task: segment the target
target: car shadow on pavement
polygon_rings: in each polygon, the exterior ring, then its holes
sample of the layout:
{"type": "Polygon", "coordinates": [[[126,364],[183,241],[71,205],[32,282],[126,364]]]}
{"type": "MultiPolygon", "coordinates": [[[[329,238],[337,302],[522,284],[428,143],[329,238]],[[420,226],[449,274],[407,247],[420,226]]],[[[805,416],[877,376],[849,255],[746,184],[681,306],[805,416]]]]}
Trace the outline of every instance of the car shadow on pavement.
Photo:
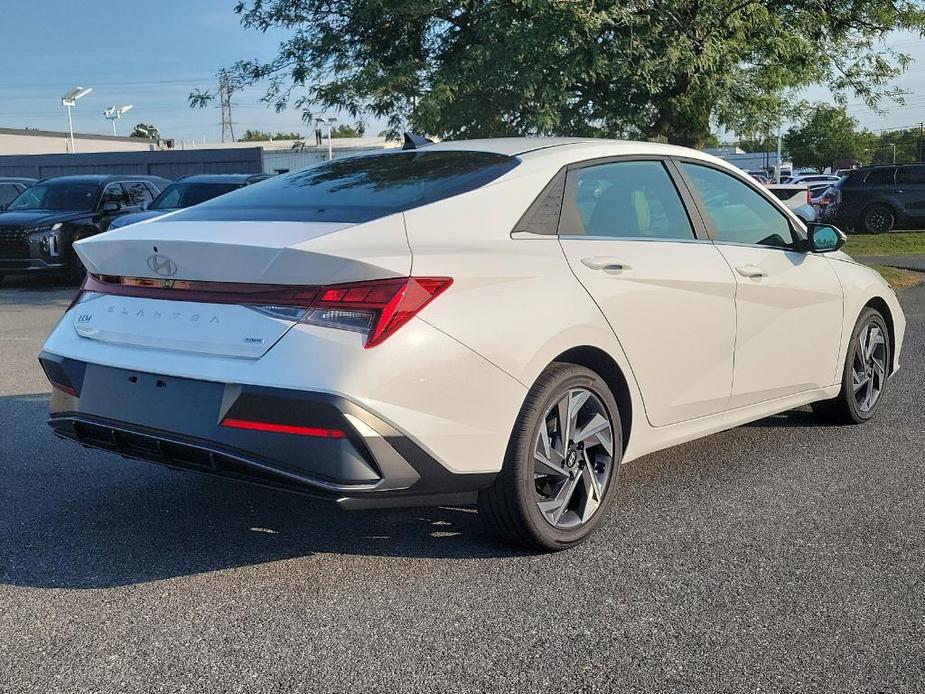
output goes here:
{"type": "Polygon", "coordinates": [[[79,447],[71,442],[58,440],[46,425],[47,394],[0,397],[0,420],[6,428],[0,447],[0,582],[13,585],[55,588],[107,588],[324,553],[406,557],[443,558],[505,557],[522,553],[495,540],[482,525],[475,509],[450,507],[344,512],[333,504],[293,494],[161,467],[79,447]]]}

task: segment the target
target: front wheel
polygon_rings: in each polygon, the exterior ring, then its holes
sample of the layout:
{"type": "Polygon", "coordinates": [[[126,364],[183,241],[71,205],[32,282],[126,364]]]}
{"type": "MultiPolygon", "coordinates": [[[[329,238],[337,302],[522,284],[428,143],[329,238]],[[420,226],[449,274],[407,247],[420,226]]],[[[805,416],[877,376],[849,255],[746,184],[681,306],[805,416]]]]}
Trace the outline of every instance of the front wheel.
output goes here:
{"type": "Polygon", "coordinates": [[[479,493],[479,509],[490,527],[505,539],[532,549],[551,551],[565,549],[581,542],[600,524],[614,497],[622,452],[622,432],[618,406],[606,382],[593,371],[573,364],[555,363],[546,369],[528,394],[514,427],[502,469],[492,486],[479,493]]]}
{"type": "Polygon", "coordinates": [[[867,308],[861,314],[853,331],[844,366],[841,391],[835,399],[812,404],[812,408],[817,415],[833,423],[848,424],[859,424],[867,421],[873,417],[880,405],[888,380],[892,351],[889,334],[885,320],[878,310],[867,308]]]}

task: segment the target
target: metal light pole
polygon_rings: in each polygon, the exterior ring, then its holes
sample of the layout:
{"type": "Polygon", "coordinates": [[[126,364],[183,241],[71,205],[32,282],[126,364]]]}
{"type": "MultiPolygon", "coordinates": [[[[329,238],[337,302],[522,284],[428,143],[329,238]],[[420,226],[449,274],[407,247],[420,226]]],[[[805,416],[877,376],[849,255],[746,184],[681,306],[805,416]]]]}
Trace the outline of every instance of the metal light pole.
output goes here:
{"type": "Polygon", "coordinates": [[[120,119],[122,115],[132,109],[132,105],[127,105],[120,107],[109,107],[102,113],[106,119],[110,120],[112,124],[113,136],[117,136],[116,127],[116,120],[120,119]]]}
{"type": "Polygon", "coordinates": [[[780,184],[782,163],[782,127],[779,123],[777,142],[777,154],[776,175],[775,179],[776,184],[780,184]]]}
{"type": "Polygon", "coordinates": [[[321,124],[325,125],[327,129],[328,151],[328,161],[331,161],[333,157],[332,144],[332,125],[337,122],[337,118],[331,117],[327,118],[316,118],[316,124],[321,124]]]}
{"type": "Polygon", "coordinates": [[[76,106],[76,101],[92,91],[92,88],[85,88],[77,86],[66,93],[61,99],[62,105],[67,109],[69,135],[70,141],[70,148],[72,154],[76,151],[73,130],[71,109],[76,106]]]}

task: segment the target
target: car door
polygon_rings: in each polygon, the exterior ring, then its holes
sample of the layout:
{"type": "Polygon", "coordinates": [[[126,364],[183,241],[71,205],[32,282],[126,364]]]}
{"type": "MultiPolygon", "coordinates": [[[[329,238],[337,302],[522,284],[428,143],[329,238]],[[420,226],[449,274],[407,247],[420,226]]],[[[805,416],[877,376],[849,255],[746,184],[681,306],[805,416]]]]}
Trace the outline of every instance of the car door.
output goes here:
{"type": "Polygon", "coordinates": [[[721,254],[705,236],[701,224],[692,222],[676,183],[673,164],[659,159],[624,159],[578,165],[569,169],[558,229],[560,244],[574,273],[604,314],[623,348],[641,391],[646,414],[651,425],[662,426],[724,411],[731,395],[735,330],[735,279],[721,254]]]}
{"type": "Polygon", "coordinates": [[[697,201],[704,221],[718,249],[735,273],[737,329],[731,408],[753,404],[832,384],[837,381],[837,363],[843,320],[843,291],[829,260],[823,256],[797,250],[797,242],[801,237],[788,216],[741,176],[701,162],[683,161],[680,166],[697,201]]]}
{"type": "Polygon", "coordinates": [[[925,215],[925,165],[905,165],[897,168],[895,181],[897,195],[903,206],[903,211],[911,220],[921,220],[925,215]]]}

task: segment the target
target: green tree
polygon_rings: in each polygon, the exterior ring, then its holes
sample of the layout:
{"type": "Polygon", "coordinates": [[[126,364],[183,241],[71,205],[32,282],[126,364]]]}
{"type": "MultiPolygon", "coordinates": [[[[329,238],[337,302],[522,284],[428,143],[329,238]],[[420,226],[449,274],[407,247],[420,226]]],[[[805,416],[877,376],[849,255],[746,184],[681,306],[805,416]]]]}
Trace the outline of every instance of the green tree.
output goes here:
{"type": "Polygon", "coordinates": [[[293,132],[287,133],[281,132],[273,133],[255,130],[246,130],[243,137],[239,138],[239,142],[257,142],[275,140],[301,140],[302,136],[298,133],[293,132]]]}
{"type": "Polygon", "coordinates": [[[895,162],[900,163],[907,163],[921,161],[925,158],[925,141],[921,127],[896,130],[881,133],[872,144],[872,158],[871,163],[893,163],[895,149],[895,162]]]}
{"type": "Polygon", "coordinates": [[[752,153],[776,151],[777,145],[777,138],[770,136],[755,136],[753,137],[740,139],[737,143],[738,147],[747,152],[752,153]]]}
{"type": "Polygon", "coordinates": [[[801,124],[788,130],[784,139],[784,147],[797,167],[810,166],[821,171],[840,159],[855,159],[869,162],[871,138],[869,133],[857,131],[857,121],[849,116],[844,107],[825,104],[817,104],[808,110],[801,124]]]}
{"type": "Polygon", "coordinates": [[[266,84],[264,101],[280,110],[292,105],[311,116],[311,109],[344,111],[354,117],[368,115],[388,120],[390,135],[404,128],[443,137],[464,137],[530,134],[562,134],[642,137],[695,146],[703,145],[713,128],[744,132],[773,132],[798,90],[810,84],[826,84],[842,99],[853,94],[874,107],[886,95],[899,96],[884,85],[906,67],[908,58],[880,42],[893,29],[925,30],[925,11],[920,0],[860,0],[849,3],[789,0],[464,0],[240,0],[235,8],[245,28],[287,32],[275,58],[265,62],[244,59],[227,70],[234,85],[266,84]]]}
{"type": "Polygon", "coordinates": [[[342,124],[332,128],[331,134],[333,138],[361,138],[365,133],[365,126],[362,122],[358,122],[356,125],[352,126],[346,124],[342,124]]]}
{"type": "Polygon", "coordinates": [[[130,137],[137,137],[156,141],[160,139],[160,133],[158,128],[150,124],[143,123],[139,123],[134,126],[134,130],[130,133],[130,137]]]}

